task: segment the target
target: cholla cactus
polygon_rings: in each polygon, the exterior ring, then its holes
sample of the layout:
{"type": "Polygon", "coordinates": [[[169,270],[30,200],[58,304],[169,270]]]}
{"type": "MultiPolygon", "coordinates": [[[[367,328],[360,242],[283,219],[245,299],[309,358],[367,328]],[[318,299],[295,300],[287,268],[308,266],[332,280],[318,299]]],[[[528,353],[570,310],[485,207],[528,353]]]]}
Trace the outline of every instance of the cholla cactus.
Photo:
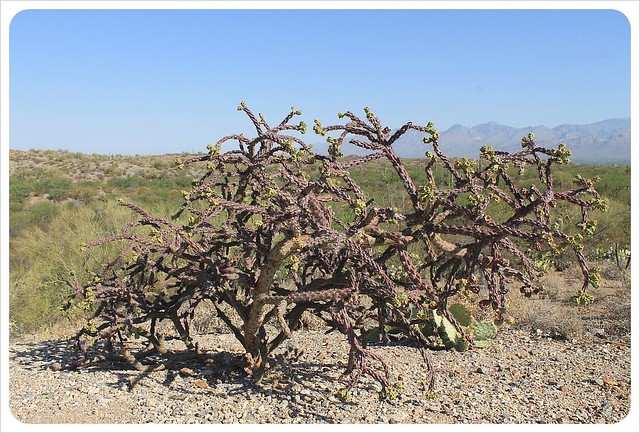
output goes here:
{"type": "Polygon", "coordinates": [[[327,139],[332,149],[330,157],[317,154],[296,134],[308,131],[305,122],[291,123],[301,112],[294,109],[274,127],[242,103],[237,109],[245,113],[256,128],[255,138],[232,134],[209,146],[206,154],[175,161],[179,167],[201,163],[204,172],[183,195],[184,202],[171,220],[154,216],[133,204],[122,203],[139,216],[118,235],[88,245],[94,247],[109,242],[124,241],[125,247],[96,280],[84,286],[76,282],[78,299],[89,293],[96,307],[89,324],[77,334],[78,346],[86,352],[125,359],[138,369],[164,368],[172,359],[157,325],[162,321],[171,324],[176,334],[197,357],[203,351],[190,327],[196,305],[208,299],[246,350],[247,367],[258,381],[263,375],[269,354],[300,325],[301,314],[308,310],[345,335],[350,345],[346,390],[355,385],[363,373],[380,381],[383,389],[391,389],[388,366],[367,348],[367,326],[375,325],[384,341],[389,324],[417,343],[433,381],[433,372],[426,349],[429,342],[420,327],[414,326],[415,305],[425,305],[471,341],[448,307],[448,300],[460,291],[478,293],[486,287],[487,298],[480,303],[503,312],[507,290],[516,286],[526,297],[539,290],[537,261],[571,248],[586,279],[580,293],[599,281],[584,259],[579,237],[569,235],[553,224],[552,211],[560,201],[580,208],[585,236],[595,227],[587,212],[602,202],[592,183],[581,178],[575,190],[554,191],[551,165],[565,162],[569,155],[564,144],[554,151],[536,146],[533,135],[523,138],[523,150],[513,154],[482,148],[483,166],[471,160],[452,161],[440,149],[438,132],[431,122],[424,127],[408,123],[392,133],[367,107],[364,120],[348,111],[339,115],[347,122],[324,127],[317,119],[313,131],[327,139]],[[379,159],[389,160],[402,184],[410,206],[397,210],[375,202],[354,182],[349,170],[379,159]],[[423,133],[429,149],[425,162],[426,184],[417,185],[392,147],[409,129],[423,133]],[[539,184],[519,189],[512,179],[510,168],[533,167],[539,174],[539,184]],[[371,155],[343,161],[340,150],[345,140],[371,151],[371,155]],[[133,334],[147,341],[147,347],[132,355],[123,343],[124,336],[133,334]],[[449,173],[454,183],[448,186],[439,185],[434,173],[436,167],[449,173]],[[222,144],[235,141],[238,149],[222,152],[222,144]],[[350,218],[338,217],[337,209],[351,209],[350,218]],[[277,333],[269,334],[268,322],[276,324],[277,333]],[[148,359],[161,360],[158,364],[142,363],[148,359]],[[227,315],[228,307],[238,314],[227,315]]]}

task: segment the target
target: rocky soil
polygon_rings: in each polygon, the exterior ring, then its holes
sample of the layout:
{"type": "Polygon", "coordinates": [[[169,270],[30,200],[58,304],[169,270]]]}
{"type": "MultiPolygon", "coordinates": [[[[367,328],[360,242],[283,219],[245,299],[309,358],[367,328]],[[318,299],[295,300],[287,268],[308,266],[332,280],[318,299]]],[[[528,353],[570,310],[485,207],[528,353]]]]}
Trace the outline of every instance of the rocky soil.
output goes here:
{"type": "Polygon", "coordinates": [[[24,423],[211,423],[215,424],[304,423],[368,423],[437,424],[616,423],[624,419],[630,410],[631,373],[630,368],[631,341],[629,335],[609,336],[595,329],[576,340],[553,339],[541,332],[518,329],[503,329],[490,347],[460,353],[453,351],[431,351],[432,362],[438,371],[434,393],[427,393],[427,373],[417,349],[398,343],[370,348],[388,362],[398,395],[396,399],[381,399],[379,385],[367,378],[361,380],[346,399],[339,397],[349,345],[338,332],[327,335],[318,331],[299,331],[280,347],[263,382],[254,386],[242,373],[239,363],[241,348],[230,333],[205,337],[207,355],[203,362],[179,364],[174,370],[142,374],[113,364],[110,369],[93,367],[79,370],[61,369],[73,354],[66,340],[13,342],[10,346],[10,408],[15,418],[24,423]]]}

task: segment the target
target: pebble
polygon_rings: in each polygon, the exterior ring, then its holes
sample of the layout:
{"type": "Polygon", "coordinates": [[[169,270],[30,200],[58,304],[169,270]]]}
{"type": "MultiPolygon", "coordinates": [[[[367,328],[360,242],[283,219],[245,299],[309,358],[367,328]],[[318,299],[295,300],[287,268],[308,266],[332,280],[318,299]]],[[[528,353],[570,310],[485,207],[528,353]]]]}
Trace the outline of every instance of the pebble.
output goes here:
{"type": "Polygon", "coordinates": [[[437,371],[435,389],[428,395],[423,359],[416,349],[398,344],[387,346],[372,346],[368,349],[386,360],[390,368],[392,383],[400,383],[397,399],[380,399],[380,386],[369,377],[363,376],[345,401],[337,395],[347,381],[337,361],[346,362],[349,347],[344,337],[336,333],[326,335],[319,331],[297,331],[291,341],[306,349],[299,359],[290,359],[285,363],[274,362],[260,385],[252,385],[234,364],[241,349],[234,339],[225,334],[202,337],[203,344],[212,354],[223,350],[223,365],[185,364],[173,372],[162,371],[142,374],[134,371],[100,369],[58,370],[56,364],[65,352],[66,342],[13,342],[10,346],[10,409],[19,420],[26,423],[160,423],[260,424],[267,423],[425,424],[600,423],[613,424],[625,418],[630,408],[630,339],[622,337],[617,344],[605,344],[602,339],[587,336],[576,341],[538,339],[526,329],[503,329],[489,348],[460,353],[453,351],[432,352],[432,361],[437,371]],[[130,391],[128,383],[137,383],[130,391]],[[458,374],[448,374],[454,367],[458,374]]]}
{"type": "Polygon", "coordinates": [[[612,404],[608,401],[607,401],[603,403],[599,410],[599,412],[602,416],[603,415],[612,408],[612,404]]]}

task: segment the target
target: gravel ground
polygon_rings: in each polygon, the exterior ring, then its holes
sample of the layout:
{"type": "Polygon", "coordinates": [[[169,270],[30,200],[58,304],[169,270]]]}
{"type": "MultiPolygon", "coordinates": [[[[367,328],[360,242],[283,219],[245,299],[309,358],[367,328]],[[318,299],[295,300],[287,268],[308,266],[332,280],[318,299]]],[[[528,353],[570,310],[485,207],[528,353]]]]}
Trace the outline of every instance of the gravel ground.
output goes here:
{"type": "Polygon", "coordinates": [[[276,352],[277,358],[288,362],[275,362],[260,386],[253,386],[242,374],[238,361],[241,348],[230,333],[206,336],[206,362],[186,364],[175,370],[141,374],[135,371],[115,368],[59,369],[70,358],[69,340],[14,342],[10,345],[10,407],[14,416],[23,423],[179,423],[183,424],[338,423],[356,424],[363,423],[439,424],[616,423],[626,417],[630,408],[630,338],[587,334],[578,340],[557,340],[536,332],[504,328],[491,347],[459,353],[452,351],[431,351],[432,361],[438,372],[434,393],[430,396],[425,385],[427,376],[417,349],[398,343],[372,349],[390,364],[393,382],[398,382],[398,397],[392,400],[379,398],[380,386],[367,378],[360,380],[346,401],[337,396],[348,351],[345,339],[341,334],[312,331],[299,331],[276,352]]]}

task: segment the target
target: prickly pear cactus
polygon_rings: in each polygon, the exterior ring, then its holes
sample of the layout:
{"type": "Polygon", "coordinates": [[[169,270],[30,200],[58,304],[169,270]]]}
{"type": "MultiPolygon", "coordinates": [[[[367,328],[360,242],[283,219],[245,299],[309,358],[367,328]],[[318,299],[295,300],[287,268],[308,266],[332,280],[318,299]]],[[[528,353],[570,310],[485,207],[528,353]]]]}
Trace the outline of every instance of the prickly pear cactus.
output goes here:
{"type": "Polygon", "coordinates": [[[477,322],[472,325],[471,328],[473,334],[474,342],[475,347],[486,347],[490,345],[492,340],[496,337],[497,333],[497,329],[494,323],[485,321],[477,322]]]}
{"type": "Polygon", "coordinates": [[[452,323],[446,318],[440,315],[435,311],[433,311],[433,315],[438,335],[447,349],[455,348],[458,351],[464,351],[469,347],[463,336],[457,331],[452,323]]]}
{"type": "Polygon", "coordinates": [[[461,326],[466,327],[470,326],[473,320],[472,315],[468,308],[463,305],[459,303],[450,305],[448,309],[451,314],[461,326]]]}
{"type": "MultiPolygon", "coordinates": [[[[447,349],[455,349],[458,351],[466,351],[470,346],[465,338],[448,319],[433,309],[429,309],[425,307],[426,313],[424,317],[423,330],[426,335],[430,335],[437,338],[439,345],[447,349]]],[[[484,321],[476,321],[473,317],[471,311],[464,305],[457,303],[449,306],[448,310],[451,315],[463,329],[466,334],[472,337],[474,347],[483,348],[489,346],[497,334],[497,328],[492,322],[484,321]]]]}

